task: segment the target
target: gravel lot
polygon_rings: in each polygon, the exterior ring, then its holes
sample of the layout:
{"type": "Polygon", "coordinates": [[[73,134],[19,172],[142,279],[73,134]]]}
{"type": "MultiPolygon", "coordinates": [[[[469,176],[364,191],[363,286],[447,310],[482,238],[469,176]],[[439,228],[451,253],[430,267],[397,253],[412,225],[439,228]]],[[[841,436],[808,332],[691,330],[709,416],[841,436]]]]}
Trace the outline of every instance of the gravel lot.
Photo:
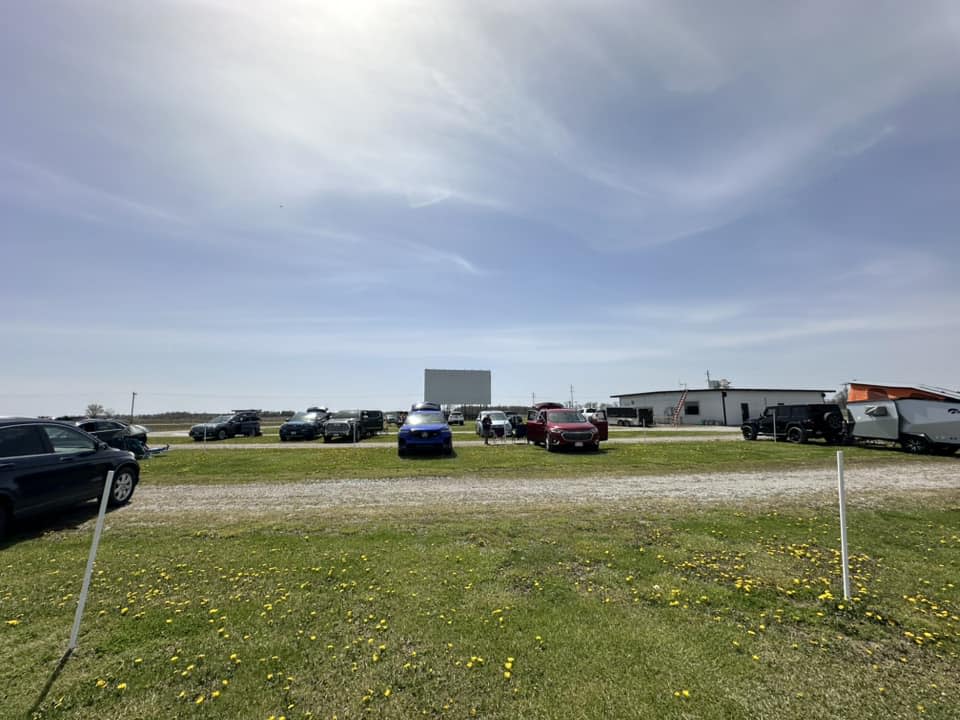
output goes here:
{"type": "MultiPolygon", "coordinates": [[[[700,502],[717,502],[836,494],[836,471],[792,471],[628,477],[578,477],[547,479],[419,478],[376,480],[308,481],[293,483],[258,483],[241,485],[140,487],[126,515],[176,514],[181,512],[240,513],[295,513],[309,510],[444,507],[520,506],[529,508],[569,503],[614,504],[651,498],[670,498],[700,502]]],[[[847,469],[845,479],[851,504],[890,494],[942,490],[960,491],[960,465],[932,463],[847,469]]]]}

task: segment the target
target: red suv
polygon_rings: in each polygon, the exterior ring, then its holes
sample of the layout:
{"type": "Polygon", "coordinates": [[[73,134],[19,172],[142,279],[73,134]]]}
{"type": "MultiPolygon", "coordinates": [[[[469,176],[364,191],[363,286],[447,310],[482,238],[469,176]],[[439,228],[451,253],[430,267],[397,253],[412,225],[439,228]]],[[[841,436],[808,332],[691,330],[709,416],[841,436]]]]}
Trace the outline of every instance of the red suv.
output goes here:
{"type": "Polygon", "coordinates": [[[541,403],[528,413],[527,432],[527,441],[543,445],[549,452],[564,447],[589,449],[594,451],[599,450],[600,442],[608,439],[608,424],[604,413],[598,412],[591,422],[578,410],[564,407],[557,403],[541,403]]]}

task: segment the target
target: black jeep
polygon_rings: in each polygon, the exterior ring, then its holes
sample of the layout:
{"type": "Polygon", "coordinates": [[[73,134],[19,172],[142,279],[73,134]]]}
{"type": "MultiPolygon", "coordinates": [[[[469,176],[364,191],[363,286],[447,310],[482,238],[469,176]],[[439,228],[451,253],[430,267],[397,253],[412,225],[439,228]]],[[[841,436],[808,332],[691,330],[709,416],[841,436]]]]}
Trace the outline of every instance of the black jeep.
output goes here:
{"type": "Polygon", "coordinates": [[[743,437],[747,440],[754,440],[761,435],[770,436],[796,443],[805,443],[811,438],[822,438],[828,443],[840,443],[846,438],[846,425],[842,411],[837,404],[815,404],[779,405],[767,407],[760,417],[748,420],[741,427],[743,437]]]}

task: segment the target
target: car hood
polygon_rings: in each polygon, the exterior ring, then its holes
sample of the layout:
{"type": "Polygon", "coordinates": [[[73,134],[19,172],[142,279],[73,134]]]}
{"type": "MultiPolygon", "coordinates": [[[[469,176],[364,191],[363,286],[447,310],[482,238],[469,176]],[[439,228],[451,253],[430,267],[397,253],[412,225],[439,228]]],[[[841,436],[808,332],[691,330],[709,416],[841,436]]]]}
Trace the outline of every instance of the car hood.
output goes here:
{"type": "Polygon", "coordinates": [[[281,427],[282,428],[312,427],[315,423],[308,421],[297,420],[295,421],[291,421],[287,421],[282,424],[281,427]]]}
{"type": "Polygon", "coordinates": [[[431,423],[429,424],[410,425],[404,424],[400,429],[401,432],[432,431],[438,431],[446,429],[450,429],[446,423],[431,423]]]}
{"type": "Polygon", "coordinates": [[[569,422],[548,422],[547,425],[549,430],[574,431],[587,431],[596,430],[596,426],[591,423],[569,422]]]}

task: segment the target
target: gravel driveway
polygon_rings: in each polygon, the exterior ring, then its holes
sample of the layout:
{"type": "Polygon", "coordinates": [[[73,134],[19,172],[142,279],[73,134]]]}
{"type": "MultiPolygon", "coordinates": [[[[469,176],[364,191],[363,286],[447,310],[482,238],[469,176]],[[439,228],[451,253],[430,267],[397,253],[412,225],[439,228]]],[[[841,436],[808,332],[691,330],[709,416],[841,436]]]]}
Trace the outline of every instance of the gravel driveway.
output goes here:
{"type": "MultiPolygon", "coordinates": [[[[758,499],[778,496],[797,497],[836,493],[837,482],[835,470],[800,470],[759,472],[629,477],[607,477],[601,476],[543,479],[429,478],[422,477],[381,480],[308,481],[292,483],[257,483],[236,485],[140,487],[128,511],[132,514],[175,514],[183,511],[260,513],[295,512],[316,509],[363,509],[444,506],[448,507],[491,506],[533,506],[572,503],[618,503],[647,498],[670,498],[709,502],[758,499]]],[[[942,490],[960,491],[960,466],[949,462],[848,468],[845,478],[851,503],[895,492],[942,490]]]]}

